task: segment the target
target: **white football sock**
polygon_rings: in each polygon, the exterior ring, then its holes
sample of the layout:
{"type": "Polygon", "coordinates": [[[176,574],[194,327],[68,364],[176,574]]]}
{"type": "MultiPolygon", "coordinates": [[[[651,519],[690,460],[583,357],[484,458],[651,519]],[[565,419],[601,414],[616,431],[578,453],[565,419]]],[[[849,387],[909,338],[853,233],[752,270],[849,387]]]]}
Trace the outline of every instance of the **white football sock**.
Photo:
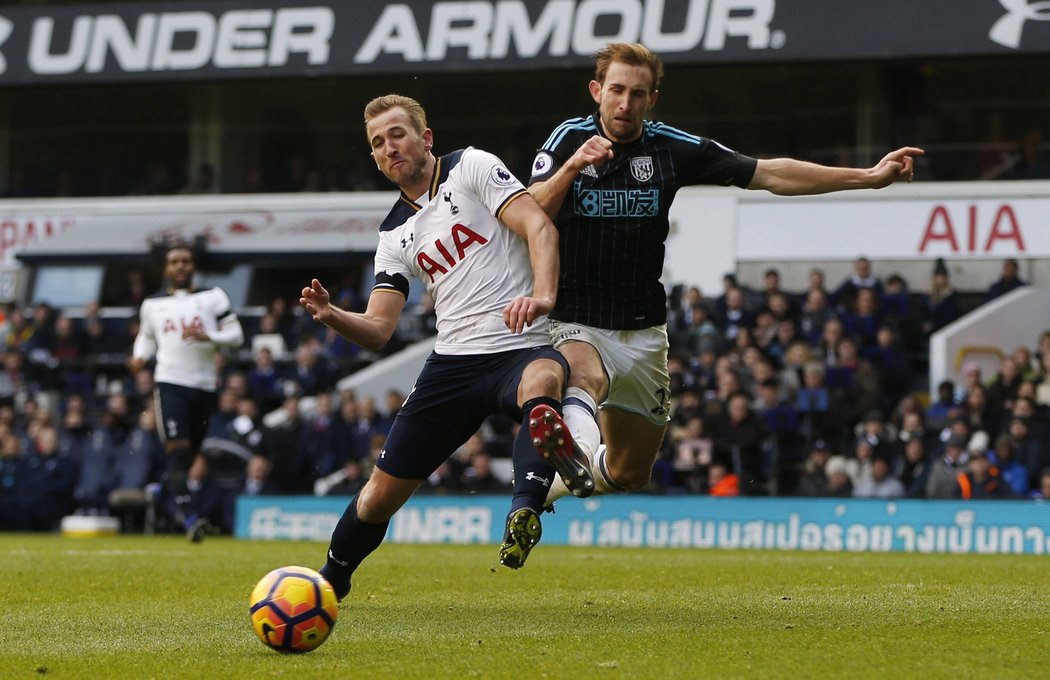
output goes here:
{"type": "Polygon", "coordinates": [[[596,418],[596,404],[587,392],[579,388],[571,387],[566,390],[562,400],[563,418],[578,448],[592,460],[599,446],[601,437],[599,428],[596,418]]]}

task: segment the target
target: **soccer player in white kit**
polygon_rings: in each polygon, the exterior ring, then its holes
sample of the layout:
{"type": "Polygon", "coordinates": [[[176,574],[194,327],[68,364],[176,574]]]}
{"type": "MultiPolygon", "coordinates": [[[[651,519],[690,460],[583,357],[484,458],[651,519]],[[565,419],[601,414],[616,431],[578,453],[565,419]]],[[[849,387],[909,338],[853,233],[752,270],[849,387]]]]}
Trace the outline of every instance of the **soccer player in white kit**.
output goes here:
{"type": "Polygon", "coordinates": [[[226,293],[220,288],[197,289],[192,286],[195,269],[194,253],[190,247],[180,244],[168,247],[165,257],[165,279],[169,287],[143,301],[140,310],[140,330],[135,340],[129,366],[133,375],[143,368],[149,359],[156,357],[154,376],[158,431],[165,446],[167,461],[163,488],[168,500],[175,504],[176,521],[181,523],[191,541],[200,542],[209,528],[207,520],[196,516],[190,507],[186,484],[186,474],[196,455],[206,432],[209,418],[216,408],[217,381],[215,355],[219,347],[239,347],[244,341],[243,330],[226,293]]]}
{"type": "Polygon", "coordinates": [[[434,139],[421,104],[405,96],[389,95],[372,100],[365,108],[366,131],[377,167],[401,189],[401,195],[380,227],[380,240],[375,257],[376,280],[365,313],[351,313],[334,306],[319,280],[302,290],[301,303],[314,318],[368,349],[377,350],[389,340],[405,305],[411,276],[420,279],[434,299],[438,334],[436,345],[393,425],[369,481],[348,506],[333,533],[326,563],[320,570],[342,600],[349,591],[353,570],[382,543],[390,519],[426,478],[478,429],[487,416],[501,412],[523,422],[513,447],[515,477],[514,496],[499,557],[502,565],[519,569],[541,535],[539,516],[556,471],[575,495],[589,495],[593,482],[585,465],[575,458],[571,439],[560,418],[560,398],[568,366],[549,342],[544,319],[554,303],[558,271],[557,235],[552,222],[496,156],[471,147],[436,158],[431,151],[434,139]]]}

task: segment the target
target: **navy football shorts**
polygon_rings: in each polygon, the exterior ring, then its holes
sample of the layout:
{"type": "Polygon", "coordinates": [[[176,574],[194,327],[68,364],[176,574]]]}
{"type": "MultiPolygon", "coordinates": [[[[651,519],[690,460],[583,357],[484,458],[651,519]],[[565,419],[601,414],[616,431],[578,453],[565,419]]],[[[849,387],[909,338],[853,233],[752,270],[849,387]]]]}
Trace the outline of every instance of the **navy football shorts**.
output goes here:
{"type": "Polygon", "coordinates": [[[163,442],[182,440],[189,440],[192,450],[196,451],[200,446],[206,434],[210,416],[217,410],[217,397],[214,392],[166,383],[158,383],[155,387],[155,400],[157,408],[157,428],[163,442]]]}
{"type": "Polygon", "coordinates": [[[550,345],[485,355],[440,355],[433,353],[429,356],[406,402],[398,412],[376,465],[387,474],[403,479],[426,479],[479,428],[488,416],[499,412],[520,422],[523,415],[517,403],[517,389],[525,366],[538,359],[550,359],[560,363],[567,379],[569,368],[565,358],[550,345]]]}

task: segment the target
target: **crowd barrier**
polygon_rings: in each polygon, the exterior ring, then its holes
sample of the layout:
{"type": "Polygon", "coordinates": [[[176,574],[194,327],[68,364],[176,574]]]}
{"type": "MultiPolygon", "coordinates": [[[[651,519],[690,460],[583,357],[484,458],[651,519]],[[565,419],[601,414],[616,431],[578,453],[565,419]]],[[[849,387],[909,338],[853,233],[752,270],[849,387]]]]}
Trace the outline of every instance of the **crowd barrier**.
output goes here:
{"type": "MultiPolygon", "coordinates": [[[[818,551],[1016,554],[1050,555],[1050,505],[1042,501],[974,501],[764,498],[726,498],[630,495],[559,501],[554,515],[544,515],[543,543],[560,545],[795,550],[818,551]]],[[[422,496],[413,498],[392,520],[386,540],[399,543],[500,543],[510,496],[422,496]]],[[[235,536],[244,539],[278,539],[327,541],[349,498],[271,497],[243,496],[237,499],[235,536]]]]}

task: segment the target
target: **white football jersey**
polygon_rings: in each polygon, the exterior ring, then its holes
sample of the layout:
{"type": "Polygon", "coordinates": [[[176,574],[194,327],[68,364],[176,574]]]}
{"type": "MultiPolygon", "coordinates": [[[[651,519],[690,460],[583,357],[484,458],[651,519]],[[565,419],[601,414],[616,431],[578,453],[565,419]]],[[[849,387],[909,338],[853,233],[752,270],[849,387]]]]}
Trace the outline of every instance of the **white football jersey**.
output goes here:
{"type": "Polygon", "coordinates": [[[243,332],[226,293],[220,287],[192,291],[182,290],[150,297],[143,301],[140,311],[140,329],[133,346],[133,358],[149,359],[156,354],[155,382],[173,384],[210,391],[217,390],[215,359],[217,346],[239,346],[243,341],[243,332]],[[185,328],[200,328],[212,338],[211,343],[182,338],[185,328]]]}
{"type": "Polygon", "coordinates": [[[380,239],[375,258],[376,289],[399,289],[396,276],[420,278],[434,299],[438,334],[435,351],[440,354],[460,355],[490,353],[549,344],[545,316],[537,319],[519,335],[512,334],[503,322],[503,310],[514,297],[533,294],[533,275],[527,243],[498,220],[505,206],[527,191],[497,157],[484,151],[470,147],[438,158],[428,194],[414,199],[403,194],[380,228],[380,239]]]}

